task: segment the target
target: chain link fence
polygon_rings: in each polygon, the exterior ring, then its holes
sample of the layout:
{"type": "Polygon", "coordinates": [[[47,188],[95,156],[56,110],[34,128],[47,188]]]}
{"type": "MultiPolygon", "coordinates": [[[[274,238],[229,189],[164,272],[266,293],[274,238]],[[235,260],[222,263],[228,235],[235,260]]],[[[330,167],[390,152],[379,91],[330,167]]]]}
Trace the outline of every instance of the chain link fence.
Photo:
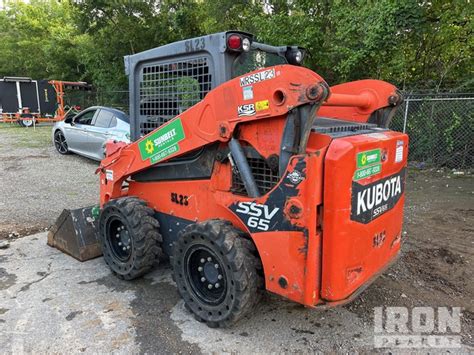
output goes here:
{"type": "Polygon", "coordinates": [[[474,94],[415,94],[405,94],[405,101],[398,110],[391,124],[391,129],[408,133],[410,140],[408,161],[423,166],[443,167],[459,169],[469,169],[473,167],[474,153],[473,145],[474,141],[474,94]]]}
{"type": "MultiPolygon", "coordinates": [[[[474,153],[474,94],[450,94],[404,93],[405,99],[392,121],[390,128],[397,131],[405,132],[410,136],[409,153],[409,162],[421,166],[443,167],[459,169],[473,169],[474,153]]],[[[116,91],[102,92],[92,91],[90,92],[82,92],[76,97],[69,96],[69,99],[84,108],[95,105],[114,107],[128,113],[129,107],[128,91],[116,91]]]]}

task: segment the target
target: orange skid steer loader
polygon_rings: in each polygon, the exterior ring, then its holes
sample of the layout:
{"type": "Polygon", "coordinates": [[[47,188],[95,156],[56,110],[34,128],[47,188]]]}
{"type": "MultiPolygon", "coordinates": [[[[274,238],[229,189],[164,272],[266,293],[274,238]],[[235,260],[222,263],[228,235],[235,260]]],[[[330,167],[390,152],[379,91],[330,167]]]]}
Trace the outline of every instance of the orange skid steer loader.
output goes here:
{"type": "Polygon", "coordinates": [[[302,66],[305,50],[291,46],[276,47],[256,42],[251,34],[232,31],[174,43],[126,57],[125,61],[130,87],[131,144],[107,142],[106,156],[100,165],[100,214],[95,222],[98,238],[105,261],[118,277],[129,281],[149,271],[163,253],[169,256],[178,290],[190,312],[211,327],[230,325],[250,312],[265,289],[309,307],[338,305],[353,299],[395,260],[400,251],[408,137],[386,128],[402,98],[394,86],[378,80],[363,80],[330,87],[318,74],[302,66]]]}

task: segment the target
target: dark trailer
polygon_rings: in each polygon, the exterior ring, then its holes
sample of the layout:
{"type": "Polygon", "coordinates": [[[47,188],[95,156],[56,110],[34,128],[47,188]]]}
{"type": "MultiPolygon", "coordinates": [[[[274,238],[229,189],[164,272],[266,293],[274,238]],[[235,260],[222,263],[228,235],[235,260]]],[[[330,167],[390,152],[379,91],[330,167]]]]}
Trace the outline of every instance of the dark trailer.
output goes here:
{"type": "Polygon", "coordinates": [[[64,89],[75,89],[90,90],[90,86],[84,82],[68,82],[60,81],[36,80],[26,77],[4,77],[0,82],[0,117],[3,122],[16,122],[25,127],[33,125],[34,122],[43,121],[58,121],[63,119],[68,112],[68,108],[64,104],[64,89]]]}

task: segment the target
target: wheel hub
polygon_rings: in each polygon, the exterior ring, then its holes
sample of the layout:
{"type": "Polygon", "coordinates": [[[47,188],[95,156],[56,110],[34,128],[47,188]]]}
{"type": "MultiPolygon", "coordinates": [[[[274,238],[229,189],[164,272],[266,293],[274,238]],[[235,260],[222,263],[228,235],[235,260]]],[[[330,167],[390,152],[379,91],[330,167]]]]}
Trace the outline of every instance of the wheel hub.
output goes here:
{"type": "Polygon", "coordinates": [[[65,153],[67,150],[67,144],[65,138],[62,133],[56,133],[55,138],[55,143],[56,147],[61,153],[65,153]]]}
{"type": "Polygon", "coordinates": [[[219,275],[218,271],[215,266],[219,264],[214,264],[211,262],[206,262],[203,268],[203,273],[208,282],[212,283],[216,283],[218,280],[218,275],[219,275]]]}
{"type": "Polygon", "coordinates": [[[107,229],[107,235],[112,251],[119,260],[124,261],[129,260],[132,250],[132,242],[131,237],[128,230],[124,224],[118,219],[113,218],[109,221],[107,229]]]}
{"type": "Polygon", "coordinates": [[[187,270],[188,271],[186,276],[192,289],[198,298],[205,303],[212,304],[219,304],[225,298],[226,292],[226,285],[224,268],[222,267],[221,263],[212,250],[203,245],[197,245],[188,251],[186,258],[187,270]]]}

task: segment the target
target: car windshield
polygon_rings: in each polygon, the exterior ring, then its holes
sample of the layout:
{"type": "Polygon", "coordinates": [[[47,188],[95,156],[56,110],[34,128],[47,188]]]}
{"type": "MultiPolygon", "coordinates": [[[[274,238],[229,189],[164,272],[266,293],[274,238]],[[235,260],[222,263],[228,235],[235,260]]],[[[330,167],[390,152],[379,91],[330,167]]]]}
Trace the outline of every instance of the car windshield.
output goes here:
{"type": "Polygon", "coordinates": [[[248,52],[244,52],[239,55],[234,61],[232,71],[232,76],[233,78],[255,70],[260,69],[271,66],[283,64],[287,64],[287,60],[283,57],[276,54],[263,51],[258,49],[255,49],[248,52]]]}

